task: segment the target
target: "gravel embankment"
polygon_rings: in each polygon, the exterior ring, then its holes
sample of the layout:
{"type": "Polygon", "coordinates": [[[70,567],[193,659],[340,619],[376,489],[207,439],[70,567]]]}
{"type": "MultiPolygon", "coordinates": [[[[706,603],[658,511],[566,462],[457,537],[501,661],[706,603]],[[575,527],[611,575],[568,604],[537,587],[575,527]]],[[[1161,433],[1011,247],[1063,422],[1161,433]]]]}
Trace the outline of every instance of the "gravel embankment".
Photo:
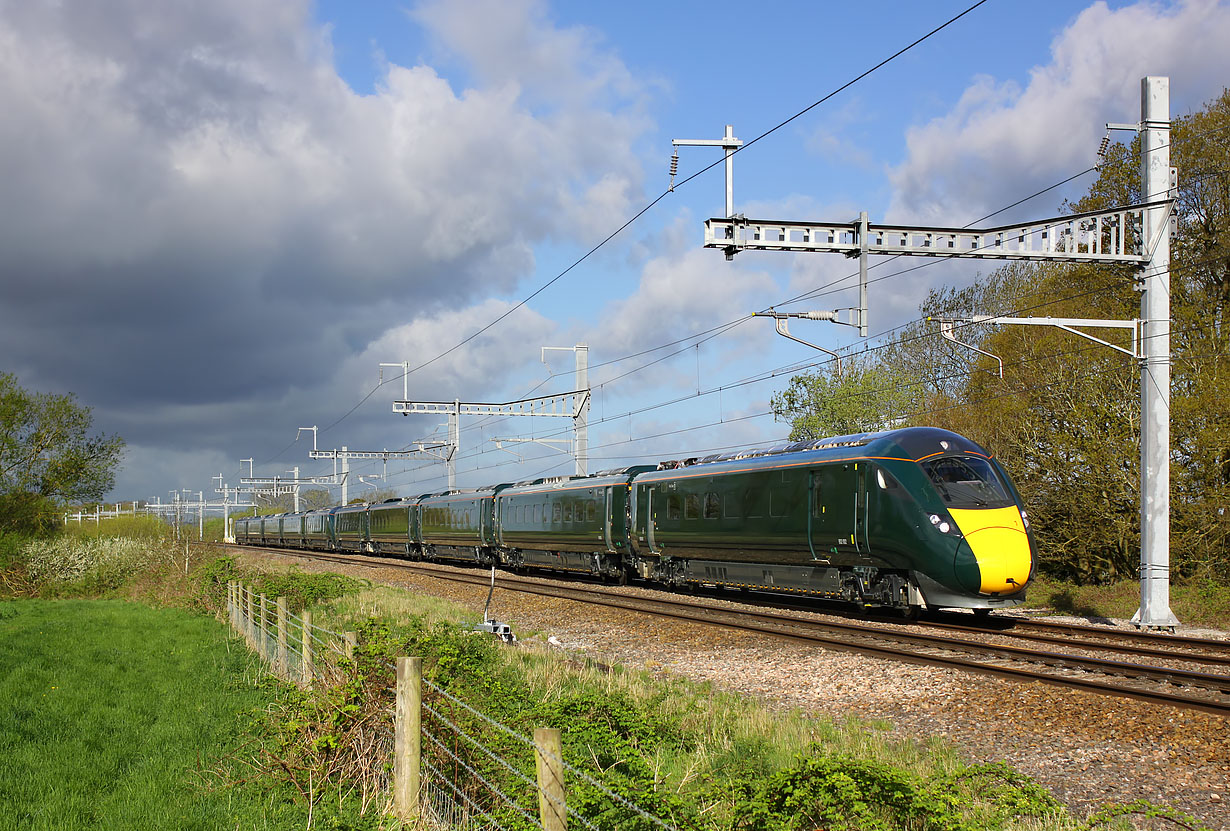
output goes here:
{"type": "MultiPolygon", "coordinates": [[[[844,720],[850,716],[883,722],[918,738],[940,737],[960,747],[973,760],[1006,762],[1045,785],[1079,817],[1106,803],[1145,799],[1186,811],[1214,829],[1230,831],[1230,722],[1218,716],[1036,684],[1024,684],[788,643],[758,635],[740,633],[496,589],[492,613],[524,636],[554,637],[565,650],[601,661],[706,681],[784,707],[844,720]]],[[[353,575],[450,599],[482,613],[487,589],[409,574],[403,570],[354,568],[353,575]]],[[[343,567],[299,561],[303,569],[336,571],[343,567]]],[[[1205,637],[1228,637],[1225,632],[1201,632],[1205,637]]]]}

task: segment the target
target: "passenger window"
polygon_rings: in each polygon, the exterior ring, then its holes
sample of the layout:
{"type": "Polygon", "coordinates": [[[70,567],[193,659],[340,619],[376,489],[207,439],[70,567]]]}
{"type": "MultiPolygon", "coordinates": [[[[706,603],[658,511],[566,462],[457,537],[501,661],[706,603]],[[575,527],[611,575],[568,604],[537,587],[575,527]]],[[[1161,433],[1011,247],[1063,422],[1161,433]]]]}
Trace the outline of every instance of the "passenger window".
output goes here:
{"type": "Polygon", "coordinates": [[[557,502],[552,505],[552,521],[558,524],[561,520],[562,509],[560,503],[557,502]]]}
{"type": "Polygon", "coordinates": [[[565,503],[563,507],[563,521],[569,523],[573,522],[573,507],[572,503],[565,503]]]}
{"type": "Polygon", "coordinates": [[[586,505],[586,521],[591,523],[596,520],[596,502],[593,500],[589,500],[586,505]]]}
{"type": "Polygon", "coordinates": [[[789,515],[790,501],[790,492],[782,488],[773,488],[770,493],[770,517],[784,517],[789,515]]]}
{"type": "Polygon", "coordinates": [[[745,509],[747,518],[763,518],[762,493],[764,492],[754,487],[745,490],[743,496],[745,509]]]}
{"type": "Polygon", "coordinates": [[[727,518],[742,518],[742,512],[743,508],[742,503],[741,494],[737,492],[727,494],[723,504],[723,515],[727,518]]]}
{"type": "Polygon", "coordinates": [[[721,512],[721,501],[719,495],[714,492],[709,492],[705,494],[704,513],[704,519],[719,519],[721,512]]]}
{"type": "Polygon", "coordinates": [[[700,498],[698,494],[686,494],[685,501],[685,519],[698,519],[700,515],[700,498]]]}
{"type": "Polygon", "coordinates": [[[682,500],[679,494],[675,493],[667,494],[667,520],[679,520],[682,515],[682,500]]]}

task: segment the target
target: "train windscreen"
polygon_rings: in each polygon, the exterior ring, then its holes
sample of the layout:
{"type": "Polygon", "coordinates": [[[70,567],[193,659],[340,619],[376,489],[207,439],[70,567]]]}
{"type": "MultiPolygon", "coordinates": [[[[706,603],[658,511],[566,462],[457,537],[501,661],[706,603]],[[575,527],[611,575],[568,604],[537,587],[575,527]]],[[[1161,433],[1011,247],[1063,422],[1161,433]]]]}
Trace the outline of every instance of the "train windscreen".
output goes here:
{"type": "Polygon", "coordinates": [[[1006,487],[989,462],[984,458],[968,456],[964,457],[946,457],[921,464],[947,506],[955,508],[999,508],[1013,504],[1013,500],[1006,487]]]}

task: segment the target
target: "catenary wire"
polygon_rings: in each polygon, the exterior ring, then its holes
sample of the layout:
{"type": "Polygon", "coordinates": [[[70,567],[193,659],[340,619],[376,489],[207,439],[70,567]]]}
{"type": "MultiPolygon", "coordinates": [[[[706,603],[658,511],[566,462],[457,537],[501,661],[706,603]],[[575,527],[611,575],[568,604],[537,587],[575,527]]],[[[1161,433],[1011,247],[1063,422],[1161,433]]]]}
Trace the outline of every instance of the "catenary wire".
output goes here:
{"type": "MultiPolygon", "coordinates": [[[[685,185],[723,162],[719,161],[705,167],[682,180],[672,188],[662,192],[586,253],[519,302],[453,346],[395,377],[380,383],[344,414],[322,430],[326,432],[340,424],[371,398],[380,387],[389,382],[403,378],[426,367],[457,350],[498,324],[569,273],[617,236],[676,189],[685,185]]],[[[932,37],[989,1],[979,0],[956,15],[811,104],[733,151],[737,152],[745,150],[791,123],[932,37]]]]}

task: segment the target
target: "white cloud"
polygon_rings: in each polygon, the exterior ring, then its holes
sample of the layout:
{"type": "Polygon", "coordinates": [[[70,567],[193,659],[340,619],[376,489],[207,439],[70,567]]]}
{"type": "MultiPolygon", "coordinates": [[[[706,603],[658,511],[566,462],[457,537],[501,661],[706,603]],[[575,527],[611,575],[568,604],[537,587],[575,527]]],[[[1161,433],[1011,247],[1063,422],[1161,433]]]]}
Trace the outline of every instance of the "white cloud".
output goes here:
{"type": "MultiPolygon", "coordinates": [[[[909,131],[907,159],[889,172],[896,192],[888,213],[888,221],[961,225],[1092,165],[1106,122],[1135,122],[1139,117],[1140,79],[1146,75],[1168,75],[1171,79],[1172,113],[1182,106],[1196,108],[1221,90],[1230,72],[1230,6],[1213,0],[1190,0],[1170,6],[1144,2],[1112,10],[1102,1],[1087,8],[1052,42],[1051,63],[1032,69],[1027,86],[977,76],[951,111],[909,131]]],[[[1030,202],[1024,215],[1040,217],[1058,213],[1058,196],[1049,203],[1030,202]]]]}
{"type": "MultiPolygon", "coordinates": [[[[341,367],[337,377],[338,387],[352,385],[345,394],[353,396],[365,394],[374,384],[379,363],[408,361],[412,369],[443,352],[484,325],[506,314],[502,322],[463,346],[411,374],[407,379],[409,395],[418,400],[480,400],[498,403],[492,396],[518,395],[525,368],[539,366],[540,347],[552,341],[557,325],[526,306],[515,308],[513,303],[489,299],[468,308],[442,311],[387,330],[341,367]]],[[[402,396],[404,384],[398,379],[387,384],[388,398],[402,396]]],[[[384,368],[384,379],[399,378],[404,374],[399,368],[384,368]]]]}

